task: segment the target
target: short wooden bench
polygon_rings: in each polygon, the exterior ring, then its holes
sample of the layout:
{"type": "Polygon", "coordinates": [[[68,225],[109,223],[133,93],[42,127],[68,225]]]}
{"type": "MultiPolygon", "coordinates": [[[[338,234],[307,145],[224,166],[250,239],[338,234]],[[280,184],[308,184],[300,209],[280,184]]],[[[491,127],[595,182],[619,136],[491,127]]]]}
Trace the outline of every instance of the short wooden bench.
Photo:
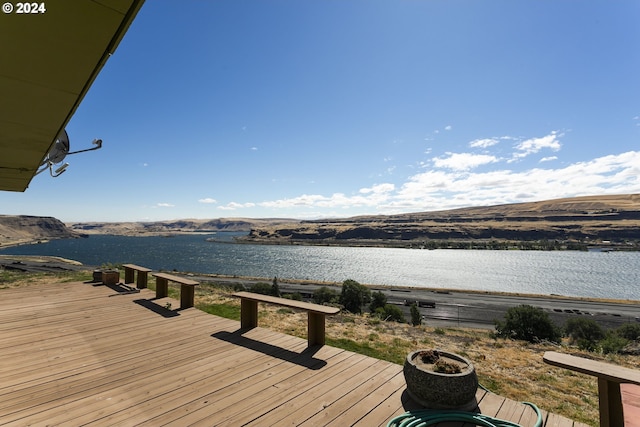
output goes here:
{"type": "Polygon", "coordinates": [[[258,321],[258,302],[273,304],[306,311],[308,312],[308,346],[321,345],[325,345],[325,319],[326,315],[333,315],[339,313],[339,308],[276,297],[248,292],[237,292],[232,295],[241,299],[241,327],[244,329],[249,329],[257,327],[258,321]]]}
{"type": "Polygon", "coordinates": [[[189,308],[194,306],[195,292],[195,286],[200,284],[196,281],[165,273],[155,273],[151,274],[156,278],[156,298],[168,297],[168,281],[179,283],[181,285],[180,292],[180,308],[182,309],[189,308]]]}
{"type": "Polygon", "coordinates": [[[135,278],[135,273],[137,272],[136,288],[140,289],[147,288],[148,277],[148,273],[152,271],[151,269],[132,264],[125,264],[123,265],[125,272],[125,278],[124,283],[126,284],[133,283],[135,278]]]}
{"type": "Polygon", "coordinates": [[[548,364],[596,377],[598,382],[600,421],[600,427],[640,427],[640,371],[584,358],[556,352],[546,352],[543,356],[543,360],[548,364]]]}

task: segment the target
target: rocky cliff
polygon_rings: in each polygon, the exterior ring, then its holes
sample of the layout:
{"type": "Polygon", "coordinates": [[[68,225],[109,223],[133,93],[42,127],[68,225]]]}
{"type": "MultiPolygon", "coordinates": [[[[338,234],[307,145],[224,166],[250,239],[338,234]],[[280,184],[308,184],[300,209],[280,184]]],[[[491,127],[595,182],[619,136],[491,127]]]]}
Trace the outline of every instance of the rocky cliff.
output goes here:
{"type": "Polygon", "coordinates": [[[222,218],[218,219],[186,219],[150,222],[99,222],[73,223],[67,224],[72,230],[83,233],[92,234],[133,235],[166,234],[190,232],[238,231],[244,231],[248,232],[252,229],[257,227],[270,226],[285,223],[290,223],[295,220],[287,219],[260,219],[238,218],[222,218]]]}
{"type": "Polygon", "coordinates": [[[0,215],[0,247],[10,245],[55,239],[82,237],[82,234],[74,231],[66,227],[66,225],[56,218],[50,217],[0,215]]]}
{"type": "Polygon", "coordinates": [[[245,242],[328,244],[350,244],[399,246],[428,245],[434,241],[500,241],[523,242],[556,240],[566,242],[580,242],[586,244],[619,242],[617,243],[640,242],[640,194],[582,197],[536,202],[386,216],[364,216],[341,219],[308,221],[252,229],[245,242]]]}

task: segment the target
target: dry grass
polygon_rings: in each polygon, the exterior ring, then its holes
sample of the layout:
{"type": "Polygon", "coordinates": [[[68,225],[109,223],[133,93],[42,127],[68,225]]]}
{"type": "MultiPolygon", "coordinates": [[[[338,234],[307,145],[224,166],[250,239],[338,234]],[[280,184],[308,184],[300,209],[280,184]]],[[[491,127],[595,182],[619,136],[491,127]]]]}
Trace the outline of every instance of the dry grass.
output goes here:
{"type": "Polygon", "coordinates": [[[91,273],[82,271],[57,274],[49,273],[31,273],[27,274],[20,272],[14,272],[0,269],[0,290],[4,289],[51,284],[53,280],[60,282],[80,281],[91,280],[91,273]]]}
{"type": "MultiPolygon", "coordinates": [[[[582,352],[568,345],[538,344],[494,338],[492,331],[462,328],[435,328],[427,325],[418,327],[392,322],[384,322],[366,315],[340,314],[327,319],[327,343],[367,354],[401,364],[408,353],[421,348],[434,348],[459,354],[474,362],[481,384],[496,393],[517,401],[526,401],[534,403],[542,409],[594,426],[598,425],[598,404],[597,381],[592,377],[553,367],[544,363],[541,357],[545,351],[561,351],[633,368],[640,368],[640,356],[605,355],[582,352]]],[[[260,326],[295,336],[306,337],[307,318],[305,312],[296,312],[280,307],[260,304],[260,326]]],[[[229,291],[203,286],[196,297],[197,304],[221,304],[239,307],[239,301],[231,296],[229,291]]]]}

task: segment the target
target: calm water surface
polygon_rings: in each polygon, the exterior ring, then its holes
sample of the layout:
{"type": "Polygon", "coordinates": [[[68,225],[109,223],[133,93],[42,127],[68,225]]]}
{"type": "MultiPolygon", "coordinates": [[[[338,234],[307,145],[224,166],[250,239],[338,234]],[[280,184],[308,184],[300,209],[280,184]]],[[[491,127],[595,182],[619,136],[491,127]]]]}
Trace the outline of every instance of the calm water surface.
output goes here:
{"type": "Polygon", "coordinates": [[[514,292],[533,294],[555,294],[601,298],[640,299],[640,252],[572,252],[457,250],[418,250],[414,249],[249,245],[205,241],[210,237],[227,241],[242,233],[218,233],[214,235],[180,235],[173,237],[158,237],[91,236],[85,239],[58,240],[47,243],[21,246],[0,250],[0,254],[25,254],[58,256],[77,260],[88,265],[97,266],[107,263],[133,263],[157,269],[244,276],[271,277],[339,282],[349,278],[365,284],[514,292]]]}

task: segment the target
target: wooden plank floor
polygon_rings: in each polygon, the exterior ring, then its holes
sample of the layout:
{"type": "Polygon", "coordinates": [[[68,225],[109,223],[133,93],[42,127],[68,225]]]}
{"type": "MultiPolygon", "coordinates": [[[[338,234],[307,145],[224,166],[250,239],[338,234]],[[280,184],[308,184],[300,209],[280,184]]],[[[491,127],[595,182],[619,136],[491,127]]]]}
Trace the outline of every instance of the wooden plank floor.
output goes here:
{"type": "MultiPolygon", "coordinates": [[[[78,282],[52,284],[0,290],[0,425],[15,426],[37,425],[158,426],[164,425],[239,426],[385,426],[390,419],[416,407],[407,396],[401,366],[327,346],[306,350],[306,340],[259,328],[241,333],[238,322],[206,314],[196,309],[170,310],[163,308],[168,301],[176,308],[180,302],[168,299],[154,300],[154,293],[148,290],[127,294],[110,287],[78,282]]],[[[535,423],[535,412],[529,407],[480,390],[476,396],[482,413],[531,426],[535,423]]],[[[575,424],[568,419],[544,413],[547,426],[571,427],[575,424]]]]}

